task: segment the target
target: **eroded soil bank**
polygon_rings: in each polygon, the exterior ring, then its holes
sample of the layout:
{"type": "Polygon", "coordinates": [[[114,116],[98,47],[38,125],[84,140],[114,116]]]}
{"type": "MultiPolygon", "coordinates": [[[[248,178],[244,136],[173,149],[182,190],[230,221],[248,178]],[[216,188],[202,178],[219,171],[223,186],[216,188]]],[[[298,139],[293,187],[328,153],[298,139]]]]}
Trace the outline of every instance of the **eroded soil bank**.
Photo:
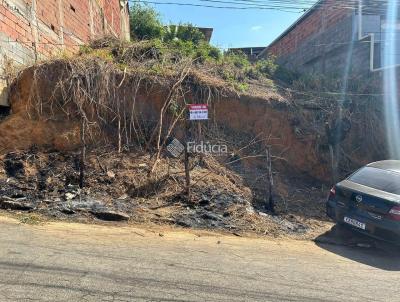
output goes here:
{"type": "MultiPolygon", "coordinates": [[[[308,236],[328,223],[324,211],[324,203],[332,175],[331,150],[340,152],[342,159],[336,173],[342,175],[364,163],[384,156],[385,150],[377,148],[370,140],[354,140],[369,130],[360,122],[363,115],[355,108],[351,120],[342,112],[340,120],[331,103],[317,104],[310,101],[290,99],[290,95],[276,92],[262,93],[256,89],[239,94],[215,79],[206,76],[199,71],[182,73],[177,77],[153,77],[115,68],[100,59],[59,60],[26,69],[15,80],[10,92],[11,114],[0,121],[0,149],[2,166],[0,170],[0,206],[4,209],[23,211],[34,211],[53,217],[68,219],[130,220],[135,222],[178,225],[185,227],[222,229],[237,233],[250,231],[259,234],[308,236]],[[187,103],[209,103],[210,119],[206,122],[190,124],[189,139],[227,145],[227,154],[192,154],[190,159],[192,198],[188,201],[183,194],[185,179],[182,158],[173,158],[165,148],[171,138],[183,139],[185,135],[184,110],[187,103]],[[82,169],[84,172],[84,188],[80,187],[82,169]],[[346,127],[337,127],[338,121],[346,127]]],[[[375,127],[374,136],[379,137],[380,127],[375,127]]]]}

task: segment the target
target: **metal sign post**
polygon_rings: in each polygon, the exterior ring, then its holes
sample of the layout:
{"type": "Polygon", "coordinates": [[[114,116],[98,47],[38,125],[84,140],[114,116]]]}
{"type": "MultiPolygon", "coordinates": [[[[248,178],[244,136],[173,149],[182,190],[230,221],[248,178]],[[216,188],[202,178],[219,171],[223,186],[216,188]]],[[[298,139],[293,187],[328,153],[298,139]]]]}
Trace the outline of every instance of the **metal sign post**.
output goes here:
{"type": "Polygon", "coordinates": [[[190,200],[190,194],[191,196],[190,187],[190,171],[189,158],[188,145],[190,125],[190,121],[195,121],[208,120],[208,104],[188,104],[189,114],[189,121],[185,118],[185,146],[184,150],[185,180],[185,188],[186,192],[187,200],[190,200]]]}

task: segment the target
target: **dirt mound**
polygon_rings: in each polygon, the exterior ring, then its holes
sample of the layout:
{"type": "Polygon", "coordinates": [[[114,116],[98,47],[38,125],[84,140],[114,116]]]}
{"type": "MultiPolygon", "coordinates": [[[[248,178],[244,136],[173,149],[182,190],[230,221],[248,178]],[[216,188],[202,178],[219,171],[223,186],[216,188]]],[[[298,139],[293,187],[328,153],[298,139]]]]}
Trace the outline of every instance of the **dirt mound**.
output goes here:
{"type": "Polygon", "coordinates": [[[16,114],[6,119],[0,126],[0,152],[8,151],[13,149],[18,150],[30,149],[33,146],[40,146],[44,148],[64,150],[75,149],[79,141],[79,126],[62,122],[51,122],[43,120],[31,120],[28,116],[16,114]]]}
{"type": "Polygon", "coordinates": [[[46,74],[39,74],[42,80],[36,83],[35,76],[38,76],[34,68],[29,68],[23,71],[14,83],[11,89],[9,97],[11,108],[11,114],[2,119],[0,125],[0,154],[12,150],[25,150],[34,146],[38,146],[47,149],[73,150],[79,143],[79,123],[75,120],[69,120],[63,116],[63,118],[58,118],[50,114],[40,115],[42,108],[35,107],[33,99],[42,97],[47,99],[51,98],[53,86],[58,78],[57,73],[61,70],[55,66],[53,72],[46,74]]]}
{"type": "MultiPolygon", "coordinates": [[[[244,95],[239,96],[227,88],[211,81],[210,75],[206,81],[194,80],[193,73],[170,79],[138,76],[136,72],[128,73],[116,69],[102,60],[77,58],[69,61],[55,61],[25,70],[16,80],[11,90],[12,115],[0,124],[0,145],[3,152],[29,148],[33,146],[53,150],[75,150],[81,147],[84,140],[85,144],[94,146],[115,145],[120,150],[139,145],[146,149],[150,147],[158,153],[165,145],[165,138],[172,136],[179,138],[183,137],[185,109],[188,101],[208,103],[210,107],[210,120],[202,125],[203,130],[191,129],[193,136],[204,133],[202,138],[212,142],[220,143],[224,140],[236,156],[245,157],[249,155],[242,147],[256,139],[259,149],[270,147],[272,153],[284,161],[277,160],[279,166],[288,166],[325,180],[329,178],[329,170],[327,165],[321,163],[321,156],[317,153],[318,135],[305,136],[295,130],[299,128],[295,121],[300,109],[274,93],[272,98],[262,98],[244,95]],[[84,139],[81,133],[87,134],[84,139]]],[[[253,141],[250,149],[255,150],[253,141]]]]}
{"type": "MultiPolygon", "coordinates": [[[[85,144],[98,146],[113,145],[120,150],[138,146],[158,153],[165,145],[165,139],[171,136],[183,138],[185,108],[188,103],[207,103],[210,107],[210,120],[201,124],[201,133],[206,133],[208,141],[219,142],[223,139],[229,144],[231,152],[242,158],[261,154],[249,154],[248,149],[243,152],[243,146],[255,140],[265,148],[269,148],[274,156],[276,169],[280,171],[294,169],[326,182],[331,182],[333,168],[338,176],[345,175],[365,163],[385,158],[386,149],[377,146],[385,146],[383,124],[379,123],[378,113],[363,103],[353,103],[351,107],[338,111],[336,101],[292,100],[262,86],[251,96],[246,94],[238,95],[224,80],[195,67],[183,68],[171,75],[157,76],[137,70],[122,70],[114,63],[95,57],[78,57],[67,60],[57,60],[24,70],[17,78],[11,88],[10,99],[12,114],[0,123],[0,152],[29,148],[33,146],[53,150],[75,150],[81,147],[83,142],[81,133],[85,134],[85,144]],[[332,154],[341,159],[333,162],[332,154]]],[[[199,131],[192,128],[194,135],[199,131]]]]}

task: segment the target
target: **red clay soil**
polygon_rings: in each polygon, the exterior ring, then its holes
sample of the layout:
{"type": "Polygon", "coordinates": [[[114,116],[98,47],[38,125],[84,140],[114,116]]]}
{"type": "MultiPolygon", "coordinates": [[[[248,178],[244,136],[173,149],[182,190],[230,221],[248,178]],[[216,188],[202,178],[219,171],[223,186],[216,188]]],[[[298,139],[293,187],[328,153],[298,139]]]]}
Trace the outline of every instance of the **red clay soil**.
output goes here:
{"type": "MultiPolygon", "coordinates": [[[[240,97],[223,97],[213,102],[211,106],[211,117],[210,126],[215,123],[231,132],[232,136],[244,134],[248,141],[238,142],[244,145],[255,137],[269,137],[263,144],[271,146],[274,154],[284,158],[288,166],[317,178],[328,180],[329,170],[326,165],[321,165],[321,160],[315,149],[316,140],[314,136],[304,137],[298,137],[291,121],[295,114],[291,106],[279,100],[268,100],[247,96],[240,97]]],[[[11,150],[20,149],[27,149],[33,146],[63,151],[76,149],[80,144],[79,121],[48,105],[43,108],[35,108],[33,99],[38,98],[45,101],[53,97],[57,92],[56,86],[61,76],[57,76],[60,69],[55,61],[54,68],[46,68],[52,72],[45,78],[39,78],[33,82],[35,68],[28,69],[21,74],[11,91],[10,100],[13,113],[0,124],[0,151],[4,153],[11,150]]],[[[147,90],[136,98],[138,115],[147,116],[151,119],[157,119],[159,111],[168,92],[155,86],[152,91],[147,90]]],[[[179,129],[175,134],[179,136],[179,129]]],[[[122,91],[127,87],[121,87],[122,91]]]]}
{"type": "MultiPolygon", "coordinates": [[[[247,156],[240,149],[251,141],[256,138],[261,140],[259,148],[269,146],[276,159],[274,167],[278,170],[287,172],[294,171],[305,174],[324,182],[329,182],[331,178],[331,167],[327,139],[325,135],[325,123],[334,120],[334,114],[326,110],[310,108],[285,100],[281,97],[266,99],[249,95],[235,96],[224,95],[210,102],[210,121],[202,124],[208,132],[217,127],[223,130],[232,142],[233,153],[240,157],[247,156]]],[[[65,110],[53,105],[51,100],[63,103],[63,98],[58,85],[68,71],[65,61],[55,61],[42,66],[30,68],[21,73],[11,90],[10,99],[12,114],[0,123],[0,152],[4,153],[17,149],[28,149],[33,146],[45,149],[64,151],[77,149],[80,145],[80,123],[78,117],[65,110]]],[[[369,129],[363,121],[369,112],[357,116],[341,147],[343,151],[343,161],[349,163],[347,169],[351,170],[365,163],[382,157],[383,152],[381,147],[382,135],[382,127],[371,122],[369,129]],[[359,138],[368,136],[374,138],[369,140],[359,138]]],[[[135,98],[135,117],[144,121],[157,121],[162,107],[168,94],[168,88],[159,83],[149,85],[144,81],[135,98]]],[[[132,107],[133,98],[132,94],[133,88],[128,76],[120,74],[121,83],[116,92],[116,101],[128,108],[132,107]]],[[[265,164],[265,160],[256,158],[243,161],[243,165],[250,169],[260,164],[265,164]]],[[[172,134],[179,138],[183,132],[179,125],[172,134]]]]}

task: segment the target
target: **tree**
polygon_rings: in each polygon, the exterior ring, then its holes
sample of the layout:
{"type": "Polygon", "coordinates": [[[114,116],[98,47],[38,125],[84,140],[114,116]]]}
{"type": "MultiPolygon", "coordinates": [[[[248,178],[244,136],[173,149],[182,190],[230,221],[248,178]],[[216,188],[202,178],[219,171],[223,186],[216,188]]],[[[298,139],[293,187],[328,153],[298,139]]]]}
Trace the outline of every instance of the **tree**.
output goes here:
{"type": "Polygon", "coordinates": [[[130,26],[131,36],[139,40],[147,40],[159,38],[162,38],[164,33],[164,27],[161,22],[159,13],[153,8],[147,5],[142,4],[135,2],[130,10],[130,26]]]}

